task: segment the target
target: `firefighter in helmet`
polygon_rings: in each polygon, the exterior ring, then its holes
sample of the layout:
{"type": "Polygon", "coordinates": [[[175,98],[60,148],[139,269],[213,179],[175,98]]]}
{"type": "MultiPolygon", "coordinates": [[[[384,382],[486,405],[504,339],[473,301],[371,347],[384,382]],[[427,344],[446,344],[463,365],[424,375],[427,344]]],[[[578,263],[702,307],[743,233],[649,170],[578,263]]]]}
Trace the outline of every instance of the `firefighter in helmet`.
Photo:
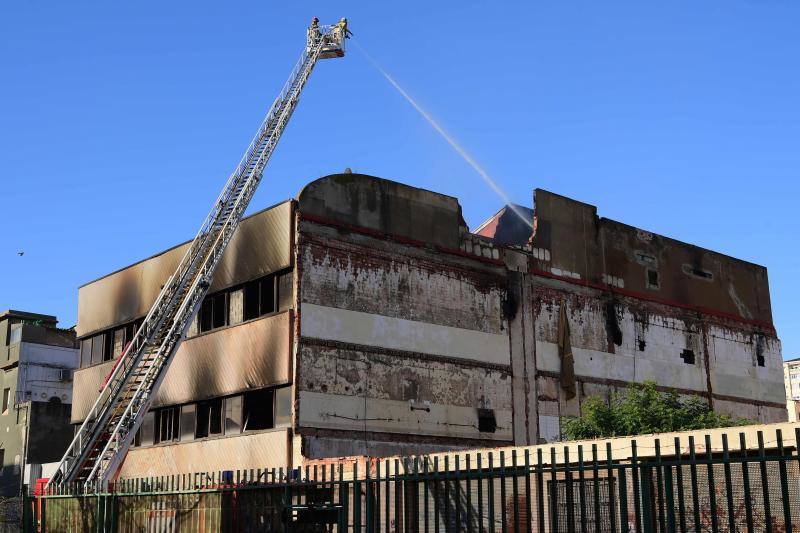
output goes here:
{"type": "Polygon", "coordinates": [[[340,35],[341,35],[342,39],[348,39],[352,36],[352,32],[348,28],[348,22],[346,18],[342,18],[337,25],[338,30],[340,35]]]}

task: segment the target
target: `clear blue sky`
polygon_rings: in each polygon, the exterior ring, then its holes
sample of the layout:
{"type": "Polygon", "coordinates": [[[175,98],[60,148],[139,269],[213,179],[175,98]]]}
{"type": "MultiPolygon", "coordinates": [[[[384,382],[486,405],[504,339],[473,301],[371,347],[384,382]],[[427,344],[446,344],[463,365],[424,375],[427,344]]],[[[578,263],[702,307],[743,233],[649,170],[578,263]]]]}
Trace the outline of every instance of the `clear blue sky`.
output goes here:
{"type": "MultiPolygon", "coordinates": [[[[798,267],[800,176],[800,31],[800,3],[795,0],[725,0],[656,2],[587,0],[568,2],[201,2],[5,2],[0,9],[0,178],[4,227],[0,244],[0,306],[56,314],[65,328],[76,322],[78,285],[191,237],[302,49],[305,27],[313,14],[326,23],[347,15],[357,40],[497,179],[515,202],[531,206],[533,187],[542,187],[598,206],[599,214],[769,267],[774,318],[786,358],[800,356],[798,267]]],[[[502,203],[354,48],[346,59],[321,63],[315,72],[250,209],[260,208],[295,195],[305,182],[346,167],[457,196],[473,229],[502,203]]]]}

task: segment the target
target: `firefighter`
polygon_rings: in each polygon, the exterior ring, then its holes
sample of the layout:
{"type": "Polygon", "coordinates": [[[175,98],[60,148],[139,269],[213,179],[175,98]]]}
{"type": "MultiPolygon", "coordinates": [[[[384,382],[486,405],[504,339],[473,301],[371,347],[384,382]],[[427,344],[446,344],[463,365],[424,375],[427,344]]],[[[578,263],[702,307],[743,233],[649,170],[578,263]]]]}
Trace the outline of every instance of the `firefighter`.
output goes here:
{"type": "Polygon", "coordinates": [[[343,39],[349,39],[352,33],[348,28],[348,23],[346,18],[342,18],[337,25],[339,32],[343,39]]]}
{"type": "Polygon", "coordinates": [[[308,30],[308,34],[309,46],[314,42],[320,37],[319,23],[319,19],[317,17],[313,17],[310,26],[308,30]]]}

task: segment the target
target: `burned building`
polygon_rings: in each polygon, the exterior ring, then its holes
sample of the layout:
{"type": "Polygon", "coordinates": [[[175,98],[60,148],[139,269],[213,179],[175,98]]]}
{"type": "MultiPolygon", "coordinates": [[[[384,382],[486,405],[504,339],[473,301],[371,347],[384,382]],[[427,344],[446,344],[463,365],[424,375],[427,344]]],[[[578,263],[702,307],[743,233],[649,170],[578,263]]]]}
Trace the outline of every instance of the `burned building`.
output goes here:
{"type": "MultiPolygon", "coordinates": [[[[780,347],[772,322],[766,268],[598,217],[596,207],[536,189],[533,210],[509,205],[472,233],[465,224],[456,198],[365,175],[340,173],[312,181],[293,199],[245,218],[224,256],[202,308],[179,349],[121,471],[122,477],[302,464],[303,460],[350,455],[394,455],[468,447],[534,443],[559,439],[561,417],[580,414],[581,403],[589,396],[607,397],[634,381],[655,380],[660,386],[703,396],[718,410],[764,422],[785,420],[780,347]]],[[[81,370],[76,372],[72,422],[81,423],[112,366],[188,245],[183,244],[80,287],[78,333],[81,340],[81,370]]]]}

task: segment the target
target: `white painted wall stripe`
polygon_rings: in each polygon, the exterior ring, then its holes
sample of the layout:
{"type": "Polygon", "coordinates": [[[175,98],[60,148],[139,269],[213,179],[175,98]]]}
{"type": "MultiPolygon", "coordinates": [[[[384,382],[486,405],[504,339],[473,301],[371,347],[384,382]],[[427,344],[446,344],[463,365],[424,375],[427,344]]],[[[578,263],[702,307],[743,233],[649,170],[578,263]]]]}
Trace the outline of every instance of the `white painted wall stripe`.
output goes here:
{"type": "Polygon", "coordinates": [[[303,337],[322,339],[377,347],[396,350],[402,350],[504,365],[510,364],[509,343],[508,336],[396,318],[374,314],[303,303],[300,310],[301,320],[301,333],[303,337]]]}

